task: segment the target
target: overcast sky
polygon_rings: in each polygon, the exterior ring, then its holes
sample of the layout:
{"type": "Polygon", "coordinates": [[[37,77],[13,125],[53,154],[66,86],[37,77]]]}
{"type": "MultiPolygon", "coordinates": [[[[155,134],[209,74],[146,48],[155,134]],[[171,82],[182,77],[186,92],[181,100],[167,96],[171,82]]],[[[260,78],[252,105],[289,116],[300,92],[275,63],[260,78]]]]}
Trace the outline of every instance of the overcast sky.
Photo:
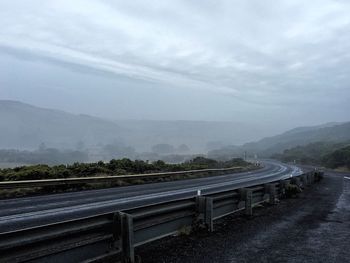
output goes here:
{"type": "Polygon", "coordinates": [[[272,131],[303,125],[334,121],[350,120],[350,1],[330,0],[307,1],[303,0],[278,1],[272,0],[210,1],[204,0],[140,1],[34,0],[0,0],[0,98],[18,100],[40,106],[59,109],[76,113],[84,113],[112,119],[169,119],[242,121],[256,123],[273,123],[272,131]]]}

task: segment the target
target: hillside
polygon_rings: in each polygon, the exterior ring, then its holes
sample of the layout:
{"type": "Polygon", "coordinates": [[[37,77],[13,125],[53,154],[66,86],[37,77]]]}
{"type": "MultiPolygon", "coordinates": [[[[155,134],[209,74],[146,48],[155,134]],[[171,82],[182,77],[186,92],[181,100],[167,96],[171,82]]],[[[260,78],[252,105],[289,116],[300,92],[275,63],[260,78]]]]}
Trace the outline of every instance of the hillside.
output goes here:
{"type": "Polygon", "coordinates": [[[37,148],[42,142],[51,147],[62,148],[75,148],[80,141],[87,145],[91,145],[99,143],[106,143],[117,139],[125,134],[126,130],[118,126],[116,123],[84,115],[77,115],[71,114],[61,111],[41,108],[14,101],[6,101],[2,100],[0,103],[0,148],[30,149],[37,148]]]}
{"type": "Polygon", "coordinates": [[[237,155],[242,156],[245,152],[249,155],[257,154],[262,157],[269,157],[272,155],[282,153],[284,150],[299,146],[307,145],[308,144],[318,142],[342,143],[350,140],[350,121],[345,123],[332,123],[316,126],[295,128],[279,135],[264,138],[258,141],[245,144],[241,146],[229,146],[209,152],[209,156],[212,158],[222,155],[237,155]]]}
{"type": "Polygon", "coordinates": [[[239,144],[256,139],[268,133],[262,129],[242,123],[202,121],[163,121],[141,120],[117,120],[111,121],[86,115],[77,115],[57,110],[36,107],[31,105],[15,101],[0,100],[0,149],[36,149],[41,143],[45,143],[47,147],[70,149],[78,149],[82,147],[95,149],[105,144],[112,144],[119,147],[131,146],[139,152],[150,152],[153,145],[165,143],[173,145],[177,149],[181,144],[189,147],[189,153],[197,153],[231,144],[239,144]]]}
{"type": "MultiPolygon", "coordinates": [[[[77,115],[57,110],[41,108],[15,101],[0,100],[0,149],[37,149],[40,144],[45,143],[47,147],[52,147],[60,149],[78,149],[82,148],[96,150],[107,144],[112,144],[113,152],[120,152],[122,157],[125,148],[130,146],[138,152],[150,152],[153,146],[157,144],[170,144],[176,149],[181,145],[188,149],[187,154],[204,152],[216,149],[221,149],[216,155],[223,153],[227,155],[233,154],[242,156],[244,152],[268,156],[296,146],[321,141],[340,142],[350,140],[350,123],[330,123],[317,126],[296,128],[279,135],[265,138],[255,142],[243,144],[248,141],[253,141],[267,133],[267,131],[244,123],[200,121],[163,121],[141,120],[119,120],[111,121],[86,115],[77,115]],[[241,146],[226,146],[244,144],[241,146]]],[[[127,152],[134,151],[129,147],[127,152]]]]}
{"type": "Polygon", "coordinates": [[[136,145],[139,149],[146,151],[150,149],[153,144],[165,143],[177,146],[183,144],[188,145],[191,153],[205,152],[209,150],[218,148],[232,144],[239,144],[259,138],[261,138],[262,134],[268,134],[266,130],[260,129],[254,126],[243,123],[211,121],[181,121],[183,120],[173,121],[143,120],[119,120],[115,122],[130,131],[130,137],[126,138],[127,143],[131,145],[136,145]]]}
{"type": "Polygon", "coordinates": [[[325,166],[331,168],[345,168],[350,169],[350,141],[346,142],[339,143],[325,142],[317,142],[308,144],[303,146],[299,146],[284,150],[282,154],[276,154],[272,156],[274,159],[278,159],[284,162],[295,162],[299,164],[318,165],[325,166]]]}
{"type": "Polygon", "coordinates": [[[295,162],[300,164],[304,164],[323,165],[327,163],[328,157],[326,156],[331,156],[334,152],[350,145],[350,141],[346,142],[341,142],[336,143],[328,142],[316,142],[312,143],[302,146],[298,146],[288,149],[284,150],[283,153],[273,155],[272,157],[275,159],[278,159],[285,162],[295,162]]]}
{"type": "Polygon", "coordinates": [[[243,145],[243,149],[247,151],[252,151],[257,152],[265,156],[270,155],[274,153],[280,153],[287,149],[300,145],[305,145],[309,143],[322,141],[323,142],[341,142],[345,141],[350,140],[350,122],[346,122],[348,123],[337,124],[329,126],[320,126],[305,128],[301,128],[292,130],[276,136],[265,138],[256,142],[248,143],[243,145]]]}
{"type": "Polygon", "coordinates": [[[338,168],[350,170],[350,145],[347,146],[339,149],[338,149],[331,153],[324,156],[323,159],[324,164],[328,167],[333,168],[338,168]]]}

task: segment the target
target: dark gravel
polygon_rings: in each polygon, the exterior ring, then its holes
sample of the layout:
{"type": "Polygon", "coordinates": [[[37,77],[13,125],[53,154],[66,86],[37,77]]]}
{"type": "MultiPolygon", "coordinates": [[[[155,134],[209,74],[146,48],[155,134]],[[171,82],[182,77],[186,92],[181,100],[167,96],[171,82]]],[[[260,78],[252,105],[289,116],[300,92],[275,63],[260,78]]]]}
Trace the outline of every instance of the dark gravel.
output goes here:
{"type": "Polygon", "coordinates": [[[243,215],[237,214],[230,216],[216,222],[214,233],[208,233],[204,230],[187,236],[169,237],[144,246],[135,251],[142,259],[142,263],[169,262],[193,263],[198,262],[297,262],[350,262],[350,180],[343,179],[343,174],[328,174],[322,182],[318,183],[307,189],[297,198],[284,200],[277,205],[258,208],[254,210],[253,218],[247,218],[243,215]]]}

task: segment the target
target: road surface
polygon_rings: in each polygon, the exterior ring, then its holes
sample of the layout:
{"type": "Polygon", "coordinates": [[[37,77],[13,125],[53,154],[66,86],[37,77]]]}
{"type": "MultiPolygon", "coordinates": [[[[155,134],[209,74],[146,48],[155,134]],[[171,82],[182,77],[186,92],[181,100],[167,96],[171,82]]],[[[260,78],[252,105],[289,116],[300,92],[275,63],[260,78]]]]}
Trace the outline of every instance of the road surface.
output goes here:
{"type": "Polygon", "coordinates": [[[136,254],[142,257],[142,263],[153,263],[157,262],[172,263],[227,263],[231,262],[248,263],[260,262],[265,263],[277,263],[281,262],[300,263],[339,263],[350,262],[350,173],[338,173],[326,171],[325,178],[319,183],[314,184],[303,192],[298,198],[283,200],[277,205],[254,209],[254,216],[248,220],[242,215],[234,214],[216,222],[214,233],[200,232],[195,232],[188,236],[170,237],[151,243],[146,246],[138,248],[136,254]]]}
{"type": "Polygon", "coordinates": [[[168,182],[139,185],[121,187],[56,194],[31,197],[0,200],[0,233],[23,229],[40,225],[47,224],[89,216],[128,209],[144,205],[162,202],[180,198],[187,198],[196,196],[199,189],[204,194],[212,193],[229,189],[241,188],[287,178],[301,172],[299,168],[271,161],[265,161],[262,169],[254,171],[217,176],[168,182]]]}

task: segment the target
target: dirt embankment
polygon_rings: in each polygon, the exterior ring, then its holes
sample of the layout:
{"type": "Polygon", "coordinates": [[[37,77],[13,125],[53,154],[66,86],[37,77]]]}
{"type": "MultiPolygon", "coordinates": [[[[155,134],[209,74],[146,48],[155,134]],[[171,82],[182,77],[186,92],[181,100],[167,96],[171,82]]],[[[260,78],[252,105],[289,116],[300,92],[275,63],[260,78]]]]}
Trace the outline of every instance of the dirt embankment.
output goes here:
{"type": "Polygon", "coordinates": [[[325,176],[323,181],[307,189],[296,199],[282,200],[277,206],[269,206],[255,209],[253,218],[248,219],[241,215],[232,215],[215,223],[215,233],[200,232],[194,233],[188,236],[172,237],[155,242],[137,249],[136,253],[141,256],[143,263],[168,262],[194,263],[213,262],[269,262],[348,262],[350,254],[350,180],[342,178],[344,174],[335,173],[325,176]]]}

